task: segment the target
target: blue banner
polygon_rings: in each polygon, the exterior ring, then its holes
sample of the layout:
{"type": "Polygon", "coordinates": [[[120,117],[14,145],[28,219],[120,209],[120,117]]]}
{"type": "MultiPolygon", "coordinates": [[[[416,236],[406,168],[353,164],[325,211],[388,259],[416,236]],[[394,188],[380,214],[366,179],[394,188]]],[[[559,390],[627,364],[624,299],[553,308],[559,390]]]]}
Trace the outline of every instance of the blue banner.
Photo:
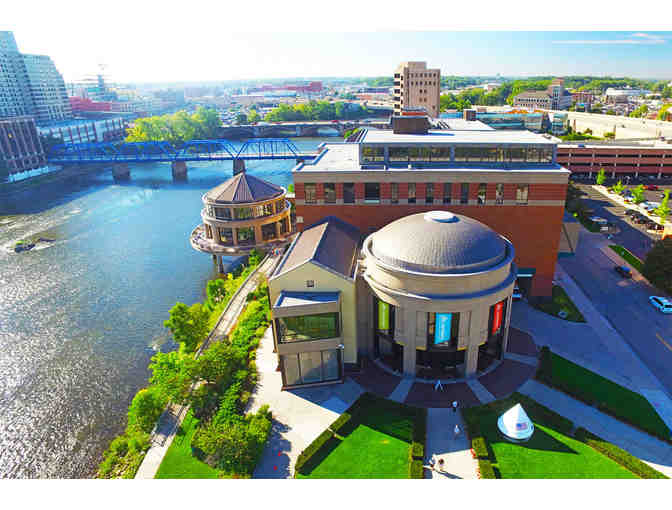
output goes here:
{"type": "Polygon", "coordinates": [[[452,313],[436,313],[435,332],[434,345],[449,342],[451,338],[451,331],[452,313]]]}

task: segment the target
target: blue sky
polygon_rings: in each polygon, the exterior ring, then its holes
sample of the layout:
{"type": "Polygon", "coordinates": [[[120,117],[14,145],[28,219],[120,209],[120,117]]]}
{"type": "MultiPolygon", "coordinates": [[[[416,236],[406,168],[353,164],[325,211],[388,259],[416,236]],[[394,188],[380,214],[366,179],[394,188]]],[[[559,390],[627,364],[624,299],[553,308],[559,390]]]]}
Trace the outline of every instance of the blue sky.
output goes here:
{"type": "MultiPolygon", "coordinates": [[[[135,3],[133,12],[120,7],[98,15],[84,2],[85,10],[63,9],[58,2],[45,5],[43,15],[38,17],[15,2],[15,11],[1,21],[0,30],[13,30],[21,52],[49,54],[68,81],[96,71],[98,62],[107,63],[109,76],[118,81],[195,81],[323,76],[356,76],[391,75],[400,61],[425,59],[431,67],[439,67],[443,75],[606,75],[672,79],[672,33],[638,30],[612,32],[522,31],[477,32],[463,31],[388,31],[344,33],[338,31],[347,25],[323,12],[293,11],[278,4],[277,12],[286,17],[298,16],[296,22],[274,23],[273,15],[261,16],[251,6],[243,16],[229,14],[226,7],[211,15],[200,10],[146,8],[143,3],[135,3]],[[278,33],[273,27],[293,30],[278,33]],[[238,33],[239,30],[256,30],[251,33],[238,33]]],[[[347,13],[360,19],[358,13],[347,13]]]]}

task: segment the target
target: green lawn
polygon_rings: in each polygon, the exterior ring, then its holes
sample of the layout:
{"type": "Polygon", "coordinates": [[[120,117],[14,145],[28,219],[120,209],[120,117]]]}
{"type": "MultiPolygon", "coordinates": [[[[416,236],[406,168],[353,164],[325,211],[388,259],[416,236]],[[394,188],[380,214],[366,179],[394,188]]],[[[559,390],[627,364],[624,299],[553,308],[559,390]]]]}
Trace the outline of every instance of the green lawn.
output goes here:
{"type": "Polygon", "coordinates": [[[566,359],[551,352],[551,384],[556,385],[568,393],[578,395],[582,400],[599,404],[600,409],[637,426],[661,438],[670,438],[669,429],[646,398],[566,359]]]}
{"type": "Polygon", "coordinates": [[[191,441],[195,432],[199,420],[194,417],[191,410],[189,410],[183,421],[156,474],[155,478],[180,479],[213,479],[225,477],[222,473],[194,457],[191,452],[191,441]]]}
{"type": "Polygon", "coordinates": [[[578,219],[581,224],[589,231],[594,233],[600,231],[600,225],[596,224],[586,217],[577,213],[573,213],[573,216],[578,219]]]}
{"type": "Polygon", "coordinates": [[[410,451],[413,435],[414,419],[414,410],[407,406],[382,399],[367,399],[361,405],[355,404],[348,412],[352,414],[351,422],[338,432],[344,435],[330,440],[309,462],[303,470],[304,474],[297,473],[297,478],[388,478],[409,478],[410,451]]]}
{"type": "Polygon", "coordinates": [[[641,273],[643,264],[641,260],[625,248],[619,245],[610,245],[609,247],[637,270],[641,273]]]}
{"type": "Polygon", "coordinates": [[[497,427],[497,421],[502,412],[507,410],[519,401],[510,397],[501,401],[496,402],[494,406],[482,406],[467,410],[480,429],[481,436],[485,438],[493,465],[500,478],[513,479],[555,479],[602,478],[639,478],[616,462],[598,452],[589,446],[556,430],[551,419],[536,411],[534,406],[522,404],[536,427],[531,439],[524,443],[513,443],[504,438],[497,427]]]}
{"type": "Polygon", "coordinates": [[[534,307],[549,314],[559,318],[558,314],[561,310],[565,310],[568,314],[565,320],[576,322],[585,322],[585,319],[576,306],[571,300],[562,287],[554,285],[552,289],[552,301],[534,304],[534,307]]]}

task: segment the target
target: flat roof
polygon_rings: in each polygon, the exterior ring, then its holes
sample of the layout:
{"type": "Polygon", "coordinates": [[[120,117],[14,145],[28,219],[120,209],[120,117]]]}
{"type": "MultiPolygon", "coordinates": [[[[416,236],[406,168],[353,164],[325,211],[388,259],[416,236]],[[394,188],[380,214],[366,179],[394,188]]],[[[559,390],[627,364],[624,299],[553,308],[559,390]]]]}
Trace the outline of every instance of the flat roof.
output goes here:
{"type": "Polygon", "coordinates": [[[449,130],[472,131],[494,131],[494,128],[478,120],[473,120],[469,121],[462,118],[446,118],[444,119],[440,119],[441,122],[446,124],[449,126],[449,130]]]}
{"type": "MultiPolygon", "coordinates": [[[[478,130],[456,129],[454,130],[429,130],[427,134],[396,134],[389,130],[367,130],[359,143],[364,144],[374,143],[387,145],[402,144],[406,145],[411,144],[419,145],[436,144],[533,144],[554,146],[555,142],[540,135],[526,130],[478,130]]],[[[457,119],[446,119],[448,124],[457,119]]]]}
{"type": "Polygon", "coordinates": [[[339,296],[339,292],[291,292],[282,290],[274,304],[274,308],[289,307],[305,305],[323,304],[333,302],[338,302],[339,296]]]}
{"type": "Polygon", "coordinates": [[[505,167],[502,163],[489,164],[485,163],[466,165],[459,162],[426,163],[414,164],[410,170],[407,165],[400,164],[392,167],[385,167],[381,164],[373,164],[359,165],[359,144],[353,143],[338,143],[334,144],[326,143],[322,152],[315,160],[302,163],[296,166],[292,172],[361,172],[411,172],[415,171],[432,172],[458,171],[491,173],[506,172],[558,173],[560,171],[570,172],[558,164],[509,164],[505,167]]]}

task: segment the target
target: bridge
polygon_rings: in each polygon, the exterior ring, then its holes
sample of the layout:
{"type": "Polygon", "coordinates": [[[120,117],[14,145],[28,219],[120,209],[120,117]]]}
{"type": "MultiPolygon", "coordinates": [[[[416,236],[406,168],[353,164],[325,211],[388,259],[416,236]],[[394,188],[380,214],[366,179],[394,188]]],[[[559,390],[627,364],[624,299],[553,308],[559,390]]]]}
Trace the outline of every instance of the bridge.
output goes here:
{"type": "Polygon", "coordinates": [[[54,145],[48,152],[47,159],[50,164],[70,165],[112,163],[113,176],[118,180],[129,180],[130,174],[127,163],[154,162],[171,162],[173,177],[177,179],[185,179],[187,171],[186,162],[193,161],[233,161],[234,174],[245,170],[245,160],[295,160],[299,162],[315,158],[319,152],[301,152],[291,140],[282,138],[259,138],[236,144],[226,139],[208,140],[193,140],[177,146],[165,141],[124,143],[104,142],[54,145]]]}
{"type": "Polygon", "coordinates": [[[220,130],[222,136],[229,138],[266,137],[273,136],[290,136],[294,137],[309,136],[319,136],[321,130],[329,129],[337,132],[341,137],[349,130],[360,127],[368,127],[382,129],[389,129],[389,120],[385,119],[368,121],[362,120],[306,121],[269,123],[264,122],[251,125],[223,126],[220,130]]]}

